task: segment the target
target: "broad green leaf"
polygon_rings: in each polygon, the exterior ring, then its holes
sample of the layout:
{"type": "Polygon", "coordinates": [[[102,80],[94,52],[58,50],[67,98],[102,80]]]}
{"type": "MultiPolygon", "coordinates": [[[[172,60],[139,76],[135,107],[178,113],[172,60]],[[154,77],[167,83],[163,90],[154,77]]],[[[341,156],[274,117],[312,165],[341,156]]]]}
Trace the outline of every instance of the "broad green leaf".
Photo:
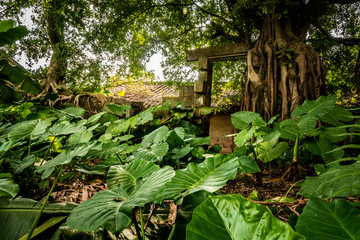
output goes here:
{"type": "Polygon", "coordinates": [[[179,159],[186,156],[188,154],[193,150],[193,147],[192,147],[188,145],[184,146],[183,146],[179,148],[174,148],[172,151],[173,154],[172,159],[179,159]]]}
{"type": "Polygon", "coordinates": [[[242,112],[238,112],[231,115],[231,119],[233,126],[240,130],[246,129],[250,127],[250,123],[255,120],[255,119],[260,117],[261,116],[257,113],[252,112],[248,111],[240,111],[242,112]]]}
{"type": "Polygon", "coordinates": [[[196,138],[191,140],[190,143],[191,146],[195,147],[201,145],[199,146],[206,145],[210,145],[210,142],[211,136],[207,136],[209,137],[201,138],[196,138]]]}
{"type": "MultiPolygon", "coordinates": [[[[58,224],[63,221],[63,220],[67,218],[67,216],[56,216],[51,218],[44,223],[39,226],[40,227],[35,228],[34,232],[33,232],[31,237],[33,238],[45,231],[58,224]]],[[[22,237],[17,240],[26,240],[28,236],[29,232],[28,234],[26,234],[22,237]]]]}
{"type": "MultiPolygon", "coordinates": [[[[40,211],[42,201],[38,202],[34,200],[25,198],[21,198],[19,197],[12,200],[4,197],[0,197],[0,233],[1,239],[7,240],[13,239],[17,240],[28,232],[32,225],[36,217],[40,211]]],[[[63,204],[47,204],[43,212],[42,219],[44,221],[54,216],[59,215],[65,217],[77,206],[69,203],[65,205],[63,204]]],[[[50,231],[54,231],[52,228],[50,231]]]]}
{"type": "Polygon", "coordinates": [[[180,170],[176,170],[175,176],[170,182],[165,185],[165,187],[159,196],[159,200],[161,200],[172,197],[179,194],[181,198],[192,193],[203,190],[210,192],[216,191],[225,185],[228,180],[235,178],[239,164],[237,157],[228,157],[221,155],[214,158],[207,158],[203,162],[199,164],[191,163],[184,169],[180,170]]]}
{"type": "Polygon", "coordinates": [[[47,134],[52,136],[69,135],[78,132],[82,132],[86,130],[86,127],[80,124],[72,123],[71,123],[67,121],[62,121],[64,122],[57,123],[50,128],[49,129],[47,133],[47,134]]]}
{"type": "Polygon", "coordinates": [[[31,135],[34,130],[36,126],[38,121],[36,120],[29,120],[31,121],[26,121],[16,124],[9,134],[7,138],[11,141],[18,141],[26,137],[31,135]]]}
{"type": "Polygon", "coordinates": [[[239,164],[239,168],[241,173],[255,173],[260,172],[260,169],[258,165],[254,159],[252,157],[248,156],[242,156],[238,159],[239,164]]]}
{"type": "MultiPolygon", "coordinates": [[[[11,63],[12,64],[9,63],[5,60],[0,60],[0,73],[3,77],[14,85],[16,86],[20,86],[20,89],[30,94],[36,94],[40,93],[42,89],[40,85],[36,80],[32,79],[29,72],[24,68],[20,65],[11,63]]],[[[9,87],[7,84],[7,88],[3,87],[2,88],[2,89],[9,90],[14,89],[9,87]]],[[[2,95],[4,93],[5,95],[5,91],[2,91],[2,95]]],[[[0,81],[0,82],[4,83],[4,81],[0,81]]]]}
{"type": "Polygon", "coordinates": [[[323,160],[327,163],[337,160],[343,157],[344,155],[344,151],[345,150],[341,149],[336,150],[335,149],[337,149],[337,146],[332,144],[331,143],[327,137],[321,136],[318,140],[314,141],[310,140],[306,140],[304,144],[307,150],[316,155],[322,156],[323,160]],[[333,151],[331,150],[335,150],[336,151],[333,151]]]}
{"type": "Polygon", "coordinates": [[[299,117],[298,123],[301,130],[304,134],[306,134],[315,129],[316,124],[318,119],[317,117],[309,114],[299,117]]]}
{"type": "Polygon", "coordinates": [[[330,124],[334,126],[339,126],[343,125],[340,121],[348,122],[353,120],[355,118],[351,112],[349,110],[337,105],[335,105],[334,109],[320,118],[323,122],[330,124]]]}
{"type": "Polygon", "coordinates": [[[305,182],[301,186],[301,194],[307,197],[311,197],[312,196],[321,198],[346,197],[352,196],[360,194],[360,162],[357,162],[350,165],[341,165],[331,168],[326,172],[316,177],[306,177],[305,182]]]}
{"type": "Polygon", "coordinates": [[[120,120],[113,122],[107,128],[105,133],[110,134],[113,136],[119,136],[119,135],[128,131],[130,127],[131,123],[131,122],[124,119],[120,119],[120,120]]]}
{"type": "Polygon", "coordinates": [[[163,156],[165,156],[167,153],[169,149],[169,147],[167,143],[160,143],[152,145],[150,149],[146,149],[140,148],[139,151],[135,152],[134,152],[133,156],[134,154],[135,159],[140,159],[154,162],[161,161],[163,156]]]}
{"type": "Polygon", "coordinates": [[[7,151],[12,148],[12,147],[14,144],[14,142],[10,141],[9,141],[2,143],[0,146],[0,153],[3,153],[7,151]]]}
{"type": "Polygon", "coordinates": [[[360,239],[360,211],[343,199],[337,199],[332,202],[330,202],[315,198],[310,198],[302,213],[300,215],[295,227],[297,232],[303,235],[308,239],[315,240],[322,240],[326,239],[339,240],[356,240],[360,239]]]}
{"type": "Polygon", "coordinates": [[[37,158],[33,155],[28,155],[22,159],[14,158],[9,160],[9,161],[11,165],[14,170],[14,173],[17,174],[21,173],[22,171],[28,167],[33,166],[34,163],[36,159],[37,158]]]}
{"type": "Polygon", "coordinates": [[[261,240],[279,239],[286,240],[306,240],[303,236],[295,232],[288,224],[273,216],[268,208],[262,205],[251,202],[240,195],[226,195],[224,196],[211,196],[204,202],[197,207],[194,211],[192,220],[187,227],[187,233],[186,237],[190,240],[205,239],[240,240],[244,239],[261,240]]]}
{"type": "Polygon", "coordinates": [[[169,134],[169,130],[166,126],[162,126],[144,137],[141,144],[143,148],[147,148],[151,146],[153,144],[157,144],[163,141],[165,141],[169,134]]]}
{"type": "Polygon", "coordinates": [[[0,196],[11,197],[9,198],[14,198],[19,191],[20,190],[18,185],[15,183],[14,182],[10,173],[0,173],[0,196]]]}
{"type": "Polygon", "coordinates": [[[82,157],[86,155],[90,149],[98,149],[99,151],[100,143],[98,142],[94,142],[92,143],[83,143],[79,144],[73,149],[69,149],[65,150],[58,155],[53,159],[48,161],[44,164],[40,166],[37,167],[37,171],[41,172],[47,170],[51,169],[51,172],[47,171],[46,174],[42,174],[42,179],[47,178],[54,168],[55,167],[59,165],[68,164],[71,162],[74,157],[82,157]]]}
{"type": "Polygon", "coordinates": [[[98,229],[98,227],[103,226],[114,233],[118,233],[122,231],[131,223],[132,217],[132,209],[136,206],[141,207],[150,202],[154,201],[157,194],[168,181],[174,176],[174,170],[170,167],[167,166],[154,172],[148,177],[135,189],[131,193],[127,193],[121,186],[107,191],[103,191],[96,194],[89,200],[84,202],[71,212],[66,224],[71,228],[84,231],[92,231],[98,229]]]}
{"type": "Polygon", "coordinates": [[[178,208],[175,225],[176,225],[175,230],[174,239],[178,240],[182,239],[186,239],[186,228],[189,222],[191,221],[194,209],[208,198],[209,196],[213,196],[215,194],[205,191],[198,191],[198,192],[185,196],[180,208],[178,208]]]}
{"type": "Polygon", "coordinates": [[[79,107],[68,107],[60,110],[62,111],[60,112],[63,112],[71,116],[76,118],[80,118],[84,115],[85,111],[83,108],[79,107]]]}
{"type": "Polygon", "coordinates": [[[262,142],[258,144],[256,150],[257,150],[258,158],[260,159],[265,163],[272,161],[277,158],[286,151],[288,147],[288,143],[284,142],[277,143],[277,144],[272,142],[266,141],[268,142],[262,142]]]}
{"type": "Polygon", "coordinates": [[[77,132],[72,134],[69,138],[67,142],[67,144],[73,145],[72,144],[86,143],[90,141],[93,136],[94,135],[90,132],[88,131],[84,131],[82,132],[77,132]]]}
{"type": "Polygon", "coordinates": [[[111,112],[117,115],[121,115],[126,113],[131,107],[132,106],[124,105],[119,105],[111,103],[106,105],[111,112]]]}
{"type": "Polygon", "coordinates": [[[102,143],[101,149],[99,150],[94,149],[89,150],[88,157],[98,159],[104,159],[116,156],[117,154],[120,155],[127,147],[127,145],[123,144],[119,145],[118,143],[114,142],[111,142],[107,143],[102,143]]]}
{"type": "Polygon", "coordinates": [[[329,128],[331,127],[322,129],[321,133],[321,137],[322,136],[333,143],[344,141],[348,138],[347,137],[351,135],[351,133],[348,134],[346,130],[347,129],[334,127],[329,128]]]}
{"type": "Polygon", "coordinates": [[[246,130],[247,129],[241,130],[241,132],[236,135],[234,139],[235,144],[240,147],[244,145],[247,142],[254,136],[255,132],[255,128],[250,128],[252,129],[246,130]]]}
{"type": "Polygon", "coordinates": [[[318,119],[319,118],[330,112],[334,109],[336,103],[337,97],[334,95],[330,95],[328,96],[320,96],[318,99],[314,100],[305,100],[303,104],[299,106],[291,113],[291,117],[297,117],[305,114],[310,115],[318,119]]]}
{"type": "Polygon", "coordinates": [[[13,28],[14,24],[14,21],[12,20],[3,20],[5,21],[0,21],[0,32],[5,32],[12,28],[13,28]]]}
{"type": "Polygon", "coordinates": [[[127,193],[131,194],[140,178],[146,178],[154,172],[160,169],[160,167],[151,162],[142,160],[135,160],[126,166],[118,165],[111,166],[108,172],[107,179],[107,184],[110,189],[116,188],[120,184],[127,193]]]}
{"type": "Polygon", "coordinates": [[[144,111],[140,113],[139,112],[137,120],[136,125],[142,125],[148,122],[153,120],[153,116],[152,112],[148,111],[144,111]]]}
{"type": "Polygon", "coordinates": [[[91,125],[97,123],[104,114],[108,112],[104,111],[91,116],[91,117],[87,119],[87,125],[91,125]]]}
{"type": "Polygon", "coordinates": [[[178,127],[171,131],[170,132],[166,140],[166,141],[169,145],[172,148],[180,146],[184,144],[185,131],[184,128],[178,127]]]}
{"type": "Polygon", "coordinates": [[[2,47],[6,45],[7,44],[11,44],[18,40],[19,40],[27,35],[29,32],[25,26],[21,26],[13,27],[13,25],[9,22],[13,20],[8,20],[4,21],[1,21],[0,24],[0,47],[2,47]]]}

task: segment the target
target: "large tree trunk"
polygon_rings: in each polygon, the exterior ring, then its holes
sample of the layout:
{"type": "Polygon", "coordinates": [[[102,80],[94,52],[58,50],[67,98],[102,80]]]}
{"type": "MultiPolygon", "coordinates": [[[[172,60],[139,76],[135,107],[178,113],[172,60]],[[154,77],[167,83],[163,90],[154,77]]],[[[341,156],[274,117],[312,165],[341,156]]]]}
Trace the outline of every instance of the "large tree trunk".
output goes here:
{"type": "Polygon", "coordinates": [[[264,20],[261,34],[254,47],[248,51],[248,79],[246,84],[244,106],[245,110],[257,112],[261,114],[266,120],[277,114],[281,114],[281,119],[286,119],[294,109],[306,99],[315,99],[325,93],[324,76],[325,78],[324,68],[317,52],[309,46],[305,44],[304,40],[308,26],[303,26],[303,28],[294,31],[290,20],[281,23],[273,14],[267,16],[264,20]]]}
{"type": "Polygon", "coordinates": [[[52,0],[48,1],[44,8],[46,19],[46,25],[50,44],[53,52],[51,58],[49,66],[45,77],[42,82],[43,89],[43,93],[52,92],[57,93],[57,87],[62,84],[65,77],[66,70],[67,66],[67,57],[63,34],[64,24],[61,7],[61,0],[52,0]]]}

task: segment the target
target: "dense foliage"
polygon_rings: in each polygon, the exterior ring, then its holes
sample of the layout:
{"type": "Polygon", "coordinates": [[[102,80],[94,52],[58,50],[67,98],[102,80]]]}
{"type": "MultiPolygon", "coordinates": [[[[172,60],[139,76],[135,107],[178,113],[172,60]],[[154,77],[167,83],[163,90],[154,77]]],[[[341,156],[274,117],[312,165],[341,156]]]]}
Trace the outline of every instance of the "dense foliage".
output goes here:
{"type": "MultiPolygon", "coordinates": [[[[194,210],[192,221],[180,211],[174,228],[176,239],[186,235],[188,239],[201,239],[207,234],[224,238],[241,239],[244,234],[264,239],[280,234],[287,239],[305,239],[300,234],[311,240],[316,231],[316,240],[327,235],[330,230],[325,228],[320,232],[312,228],[311,220],[329,222],[338,227],[331,232],[357,239],[358,233],[346,230],[356,221],[341,220],[337,216],[348,210],[356,219],[358,210],[344,200],[328,203],[320,199],[359,196],[359,125],[356,117],[348,110],[336,105],[336,96],[327,96],[314,101],[307,101],[292,112],[293,119],[277,122],[274,118],[266,123],[258,114],[251,112],[238,112],[232,115],[232,123],[242,131],[234,138],[238,147],[232,154],[219,155],[219,147],[207,148],[209,138],[198,137],[202,130],[185,120],[193,117],[188,110],[181,110],[181,104],[170,111],[166,105],[149,109],[129,118],[121,117],[130,107],[123,105],[108,104],[108,111],[103,111],[87,119],[83,119],[84,109],[69,107],[59,110],[42,106],[35,102],[28,102],[3,108],[1,112],[2,120],[0,134],[1,173],[0,190],[1,197],[0,219],[17,216],[16,212],[5,211],[18,201],[23,211],[28,211],[28,228],[38,215],[33,213],[44,212],[41,222],[49,218],[49,208],[39,209],[35,203],[15,196],[32,196],[40,187],[45,188],[51,181],[53,187],[59,181],[69,181],[77,172],[91,174],[106,174],[109,190],[100,192],[71,211],[75,206],[53,206],[57,214],[72,211],[67,221],[68,227],[81,231],[96,231],[101,226],[114,234],[121,234],[131,223],[135,224],[140,237],[144,225],[137,226],[136,209],[140,209],[140,218],[151,202],[160,207],[164,200],[172,200],[181,208],[194,210]],[[270,161],[291,162],[296,176],[298,165],[309,164],[314,165],[319,176],[306,178],[300,193],[310,199],[295,227],[296,232],[288,225],[272,216],[269,210],[240,196],[232,195],[220,196],[216,191],[226,184],[227,180],[234,179],[237,174],[255,174],[270,161]],[[159,120],[155,111],[166,111],[171,114],[159,120]],[[235,216],[237,223],[243,219],[254,219],[241,224],[232,224],[235,216]],[[207,230],[207,220],[218,227],[207,230]],[[331,210],[334,203],[340,210],[331,210]],[[326,211],[314,212],[324,207],[326,211]],[[318,126],[319,120],[326,125],[318,126]]],[[[22,237],[29,229],[22,229],[16,236],[22,237]]],[[[291,201],[295,200],[280,196],[282,200],[291,201]]]]}

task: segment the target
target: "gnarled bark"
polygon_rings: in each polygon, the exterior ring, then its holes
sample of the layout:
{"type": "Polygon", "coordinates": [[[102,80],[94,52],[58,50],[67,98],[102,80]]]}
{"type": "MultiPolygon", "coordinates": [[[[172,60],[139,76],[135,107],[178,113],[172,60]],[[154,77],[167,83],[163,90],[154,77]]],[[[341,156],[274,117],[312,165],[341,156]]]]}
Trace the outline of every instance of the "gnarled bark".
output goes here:
{"type": "Polygon", "coordinates": [[[291,19],[285,22],[281,22],[273,15],[268,15],[264,20],[261,34],[254,47],[248,51],[248,78],[245,89],[244,110],[254,111],[259,113],[267,120],[277,114],[281,114],[281,119],[288,118],[291,112],[306,99],[315,99],[325,92],[325,85],[324,81],[325,75],[324,68],[317,52],[309,46],[305,44],[304,40],[306,28],[308,28],[308,24],[301,29],[294,31],[291,25],[291,19]],[[294,32],[298,32],[297,36],[294,32]]]}

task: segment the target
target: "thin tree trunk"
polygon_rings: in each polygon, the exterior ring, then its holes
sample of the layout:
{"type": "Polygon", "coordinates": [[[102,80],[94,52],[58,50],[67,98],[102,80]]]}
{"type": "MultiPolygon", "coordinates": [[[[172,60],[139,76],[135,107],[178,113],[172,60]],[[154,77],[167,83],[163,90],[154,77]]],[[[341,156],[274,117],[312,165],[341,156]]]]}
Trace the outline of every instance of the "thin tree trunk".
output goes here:
{"type": "Polygon", "coordinates": [[[57,87],[62,84],[65,77],[67,64],[67,58],[66,49],[64,41],[63,31],[64,27],[64,21],[62,16],[61,7],[61,0],[53,0],[51,1],[47,1],[44,10],[46,14],[46,24],[49,40],[53,51],[49,66],[45,77],[42,82],[44,89],[43,93],[50,92],[57,93],[57,87]]]}

